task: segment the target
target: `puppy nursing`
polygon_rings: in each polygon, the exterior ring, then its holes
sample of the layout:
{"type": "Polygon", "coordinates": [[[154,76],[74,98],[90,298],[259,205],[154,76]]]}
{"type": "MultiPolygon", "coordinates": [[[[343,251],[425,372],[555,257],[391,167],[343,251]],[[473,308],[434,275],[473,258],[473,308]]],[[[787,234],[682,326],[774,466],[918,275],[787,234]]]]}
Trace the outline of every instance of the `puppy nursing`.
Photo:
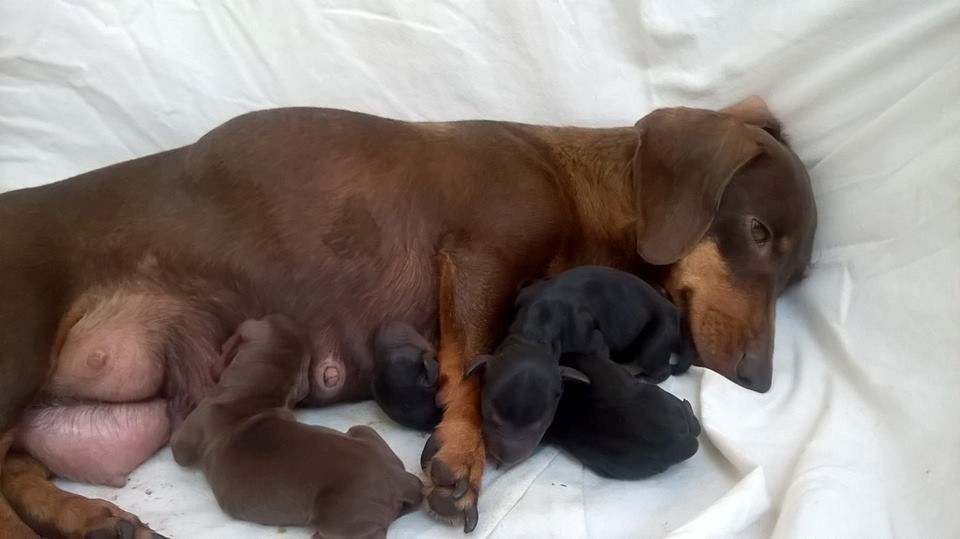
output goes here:
{"type": "MultiPolygon", "coordinates": [[[[552,279],[532,285],[521,291],[515,303],[515,317],[507,336],[493,356],[479,356],[468,366],[467,374],[483,369],[482,409],[484,434],[488,453],[502,464],[513,464],[528,457],[535,449],[554,420],[563,391],[563,380],[591,383],[588,375],[562,361],[562,356],[574,354],[602,361],[612,360],[627,364],[649,379],[660,382],[672,373],[681,373],[689,368],[694,353],[682,332],[683,323],[675,307],[655,290],[636,276],[612,268],[597,266],[582,266],[562,273],[552,279]],[[678,363],[671,365],[671,354],[676,354],[678,363]]],[[[642,413],[655,414],[658,410],[653,408],[642,413]]],[[[595,391],[606,391],[601,385],[595,391]]]]}
{"type": "MultiPolygon", "coordinates": [[[[615,479],[640,479],[663,471],[696,454],[701,427],[688,402],[681,400],[657,386],[637,379],[634,372],[656,379],[689,369],[693,349],[675,308],[644,282],[611,268],[585,267],[561,274],[548,286],[544,282],[521,290],[515,324],[494,358],[481,357],[471,365],[485,370],[484,407],[488,449],[504,462],[517,462],[536,447],[541,439],[561,448],[597,474],[615,479]],[[584,316],[582,297],[586,297],[599,317],[584,316]],[[606,335],[620,347],[614,357],[624,365],[611,360],[606,335]],[[677,363],[669,364],[671,352],[677,353],[677,363]],[[584,345],[576,336],[590,335],[584,345]],[[541,338],[546,334],[557,336],[552,341],[541,338]],[[568,352],[581,348],[592,352],[568,352]]],[[[405,426],[427,430],[439,422],[440,410],[436,403],[434,349],[430,342],[405,323],[386,324],[375,340],[374,394],[377,402],[389,416],[405,426]]]]}
{"type": "Polygon", "coordinates": [[[436,351],[430,342],[410,325],[399,322],[391,322],[383,325],[375,334],[373,346],[374,370],[371,385],[373,398],[390,418],[402,425],[419,430],[430,430],[440,421],[442,413],[436,401],[439,365],[436,358],[436,351]]]}
{"type": "Polygon", "coordinates": [[[245,321],[223,348],[229,362],[220,379],[171,438],[174,459],[181,465],[201,467],[221,508],[235,518],[276,526],[312,525],[317,528],[316,537],[384,537],[389,523],[418,506],[422,499],[420,479],[405,471],[402,463],[375,431],[365,426],[352,427],[346,434],[326,428],[298,423],[289,409],[308,392],[309,354],[291,319],[275,315],[263,319],[245,321]]]}

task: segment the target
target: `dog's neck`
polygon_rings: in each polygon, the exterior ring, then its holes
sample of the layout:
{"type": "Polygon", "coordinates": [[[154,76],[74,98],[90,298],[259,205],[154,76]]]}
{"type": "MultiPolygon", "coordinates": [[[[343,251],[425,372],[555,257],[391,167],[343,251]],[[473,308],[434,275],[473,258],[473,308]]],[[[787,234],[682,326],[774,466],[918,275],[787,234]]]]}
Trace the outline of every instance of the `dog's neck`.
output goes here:
{"type": "Polygon", "coordinates": [[[590,264],[608,265],[639,274],[645,274],[652,268],[641,260],[636,251],[637,199],[633,165],[639,142],[638,134],[632,127],[614,128],[536,127],[529,133],[540,142],[553,171],[552,177],[569,207],[569,213],[577,222],[574,228],[576,236],[565,239],[570,244],[562,246],[547,272],[549,276],[579,265],[590,264]]]}
{"type": "Polygon", "coordinates": [[[544,139],[549,144],[553,158],[558,168],[557,180],[572,205],[585,234],[600,241],[635,241],[636,210],[635,205],[635,189],[633,177],[633,162],[639,140],[634,128],[599,129],[557,128],[544,132],[544,139]],[[609,201],[618,201],[617,205],[611,205],[609,201]]]}
{"type": "MultiPolygon", "coordinates": [[[[558,180],[573,205],[583,235],[581,249],[589,258],[575,261],[571,266],[594,263],[613,266],[637,275],[650,283],[662,286],[670,272],[670,266],[654,266],[643,261],[637,252],[637,180],[634,173],[634,162],[640,141],[636,130],[632,127],[600,129],[563,128],[554,130],[546,140],[550,142],[553,155],[561,170],[558,180]],[[611,246],[620,259],[604,258],[611,252],[591,252],[595,246],[611,246]]],[[[555,268],[561,271],[568,268],[555,268]]]]}

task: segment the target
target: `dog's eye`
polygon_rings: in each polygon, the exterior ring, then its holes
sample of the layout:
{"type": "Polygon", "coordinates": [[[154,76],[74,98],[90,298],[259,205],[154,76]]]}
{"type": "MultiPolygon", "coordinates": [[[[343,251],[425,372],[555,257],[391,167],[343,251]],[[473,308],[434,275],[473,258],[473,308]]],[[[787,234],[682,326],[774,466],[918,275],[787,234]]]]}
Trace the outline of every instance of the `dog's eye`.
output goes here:
{"type": "Polygon", "coordinates": [[[770,240],[772,235],[768,227],[758,220],[753,217],[750,224],[751,236],[755,243],[760,246],[765,246],[770,240]]]}

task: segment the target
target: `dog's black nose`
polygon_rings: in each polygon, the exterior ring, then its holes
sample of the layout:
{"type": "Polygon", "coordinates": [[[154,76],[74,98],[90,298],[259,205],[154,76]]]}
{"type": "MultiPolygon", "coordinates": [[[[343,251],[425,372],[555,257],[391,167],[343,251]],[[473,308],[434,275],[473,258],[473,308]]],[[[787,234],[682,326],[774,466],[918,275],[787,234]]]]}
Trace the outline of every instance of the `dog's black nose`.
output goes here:
{"type": "Polygon", "coordinates": [[[736,372],[736,382],[743,387],[760,393],[764,393],[768,391],[772,384],[772,370],[767,362],[758,357],[744,354],[737,365],[736,372]]]}

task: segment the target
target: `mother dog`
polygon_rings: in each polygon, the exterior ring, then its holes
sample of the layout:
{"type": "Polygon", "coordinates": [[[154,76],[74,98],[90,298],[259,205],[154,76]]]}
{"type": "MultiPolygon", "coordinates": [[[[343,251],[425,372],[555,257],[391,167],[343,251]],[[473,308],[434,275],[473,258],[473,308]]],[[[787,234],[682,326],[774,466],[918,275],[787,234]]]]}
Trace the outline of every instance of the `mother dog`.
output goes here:
{"type": "Polygon", "coordinates": [[[112,534],[150,536],[147,527],[110,503],[63,493],[48,481],[50,473],[99,483],[122,484],[127,473],[156,451],[221,370],[219,348],[242,320],[276,312],[292,317],[312,338],[310,405],[368,398],[371,367],[370,337],[383,321],[404,321],[439,342],[440,396],[446,410],[424,456],[425,471],[434,485],[427,501],[437,515],[475,527],[477,496],[485,459],[476,381],[463,379],[464,365],[476,354],[490,352],[501,336],[515,291],[524,283],[583,263],[608,265],[635,272],[662,286],[688,316],[702,365],[760,393],[770,388],[775,297],[807,268],[816,222],[814,201],[806,170],[780,137],[779,125],[760,98],[751,98],[722,111],[670,107],[649,113],[630,128],[602,129],[561,128],[498,122],[410,123],[339,110],[292,108],[250,113],[219,126],[192,145],[103,168],[61,182],[0,194],[0,422],[1,536],[112,534]]]}

